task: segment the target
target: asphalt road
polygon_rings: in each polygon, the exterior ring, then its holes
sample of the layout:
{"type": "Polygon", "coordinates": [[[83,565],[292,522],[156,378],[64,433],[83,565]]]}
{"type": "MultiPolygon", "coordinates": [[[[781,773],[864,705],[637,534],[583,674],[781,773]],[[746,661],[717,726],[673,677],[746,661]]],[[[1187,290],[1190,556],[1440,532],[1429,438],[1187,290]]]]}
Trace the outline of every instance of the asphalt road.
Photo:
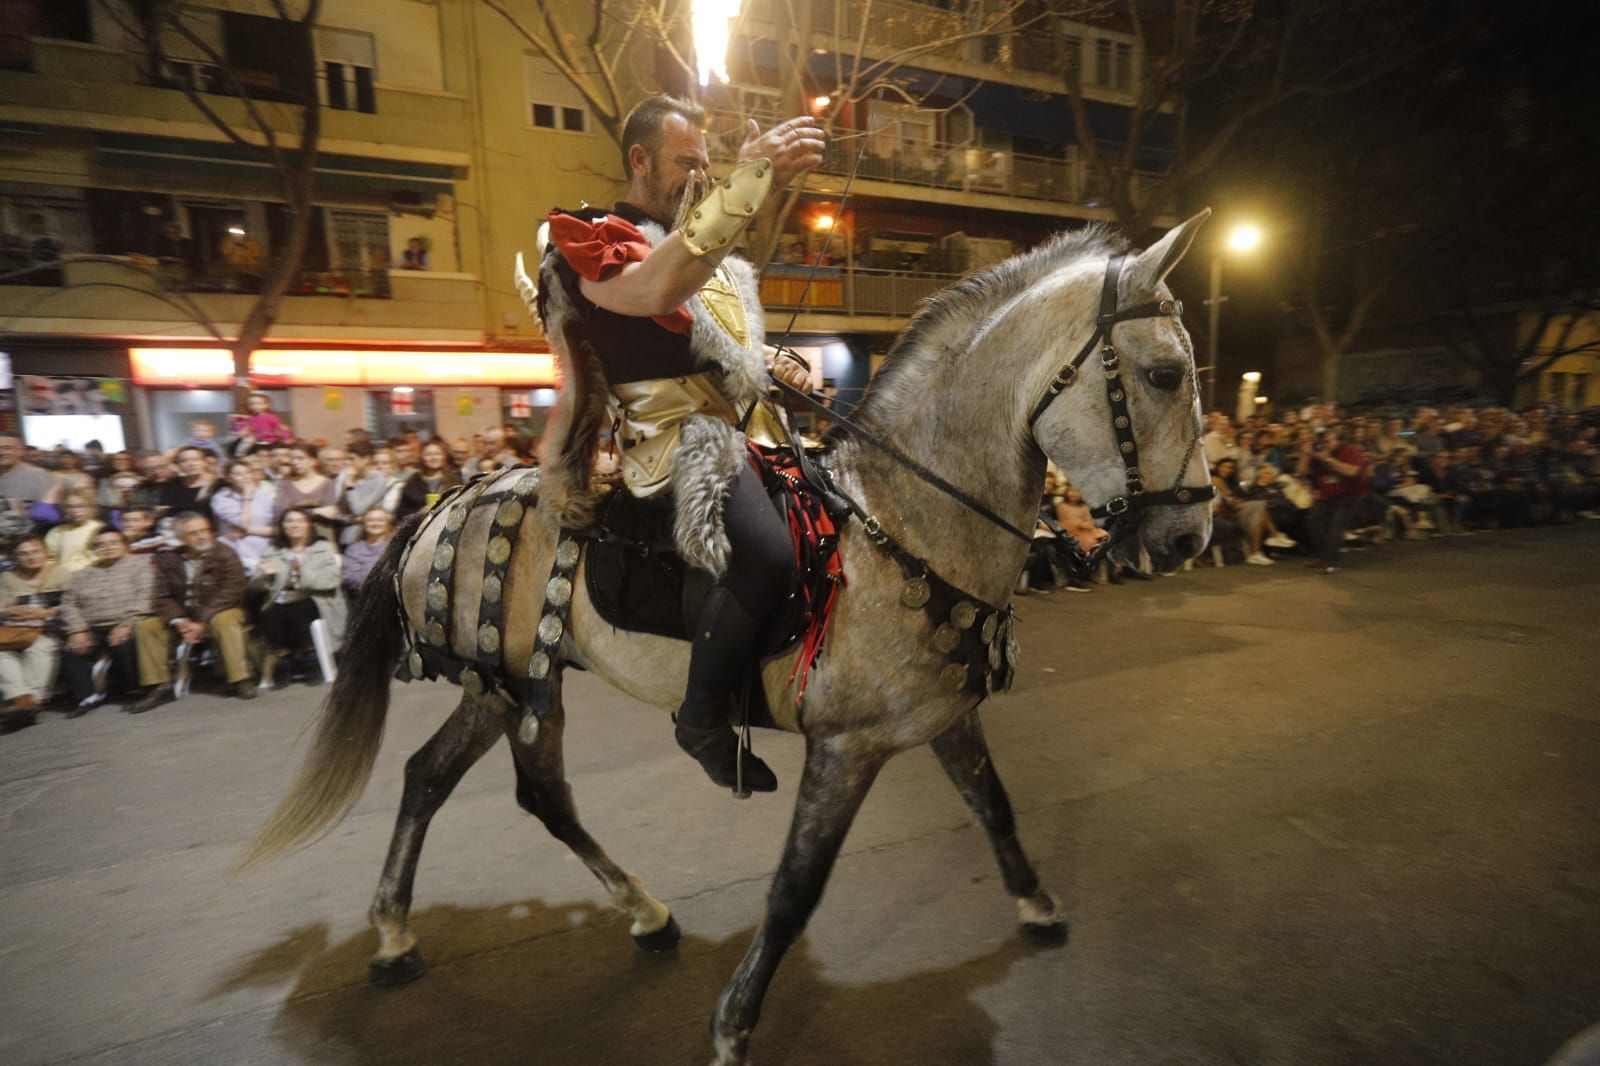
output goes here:
{"type": "MultiPolygon", "coordinates": [[[[1600,1015],[1600,714],[1596,693],[1600,522],[1572,527],[1371,549],[1331,579],[1290,564],[1206,570],[1124,588],[1022,599],[1024,663],[1017,691],[990,704],[985,723],[1032,855],[1074,919],[1070,943],[1052,951],[1021,942],[985,841],[926,750],[896,760],[868,800],[811,928],[780,970],[752,1049],[758,1064],[1473,1064],[1541,1063],[1600,1015]]],[[[393,992],[368,988],[366,909],[387,843],[405,759],[438,723],[452,696],[430,685],[400,689],[372,787],[332,837],[255,876],[229,881],[224,872],[291,776],[318,692],[304,688],[243,703],[201,695],[137,718],[107,708],[76,722],[50,715],[0,745],[0,1063],[683,1064],[707,1062],[709,1010],[758,923],[801,762],[795,738],[757,738],[785,784],[780,794],[737,804],[711,789],[672,744],[666,722],[579,674],[569,680],[568,766],[588,829],[674,910],[686,934],[675,956],[642,956],[586,871],[513,803],[510,758],[501,746],[474,769],[434,823],[418,883],[414,924],[431,970],[421,982],[393,992]]]]}

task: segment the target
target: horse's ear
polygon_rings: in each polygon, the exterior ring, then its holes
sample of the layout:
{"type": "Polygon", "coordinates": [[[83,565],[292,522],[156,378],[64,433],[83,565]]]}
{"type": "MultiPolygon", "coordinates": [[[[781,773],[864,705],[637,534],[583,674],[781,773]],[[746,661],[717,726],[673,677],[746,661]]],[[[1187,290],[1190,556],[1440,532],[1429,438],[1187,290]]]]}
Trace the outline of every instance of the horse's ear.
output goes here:
{"type": "Polygon", "coordinates": [[[1153,292],[1188,251],[1200,228],[1212,213],[1209,206],[1171,230],[1156,244],[1140,253],[1126,269],[1128,292],[1153,292]]]}

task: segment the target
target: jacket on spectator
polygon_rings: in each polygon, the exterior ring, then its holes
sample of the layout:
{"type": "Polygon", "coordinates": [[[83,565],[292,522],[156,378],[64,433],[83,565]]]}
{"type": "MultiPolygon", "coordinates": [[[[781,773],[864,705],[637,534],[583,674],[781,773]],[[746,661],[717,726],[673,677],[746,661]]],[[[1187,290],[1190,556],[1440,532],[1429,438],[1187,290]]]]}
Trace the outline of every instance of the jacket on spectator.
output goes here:
{"type": "Polygon", "coordinates": [[[208,623],[219,611],[242,607],[246,581],[242,563],[231,548],[219,541],[199,558],[191,590],[186,568],[186,553],[183,549],[159,551],[153,557],[156,574],[153,611],[167,623],[182,618],[208,623]]]}
{"type": "Polygon", "coordinates": [[[148,557],[127,555],[110,566],[92,565],[74,573],[62,602],[60,618],[62,631],[69,634],[90,629],[107,628],[123,624],[131,625],[151,615],[153,607],[154,569],[148,557]]]}
{"type": "Polygon", "coordinates": [[[267,602],[275,602],[281,592],[293,599],[309,597],[314,601],[320,617],[327,627],[330,642],[336,647],[341,643],[346,624],[347,610],[342,591],[342,570],[340,556],[330,541],[316,540],[304,552],[299,563],[297,584],[290,589],[291,559],[288,549],[273,546],[262,557],[260,564],[272,563],[277,572],[270,574],[263,573],[259,564],[256,575],[251,579],[250,586],[267,590],[267,602]]]}

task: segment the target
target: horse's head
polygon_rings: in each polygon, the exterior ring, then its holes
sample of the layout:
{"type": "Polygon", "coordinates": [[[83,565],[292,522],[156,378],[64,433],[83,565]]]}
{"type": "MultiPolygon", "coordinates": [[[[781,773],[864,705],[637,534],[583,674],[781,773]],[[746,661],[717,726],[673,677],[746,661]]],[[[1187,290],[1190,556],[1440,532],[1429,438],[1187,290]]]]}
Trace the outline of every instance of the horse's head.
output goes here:
{"type": "Polygon", "coordinates": [[[1038,295],[1048,306],[1030,310],[1041,352],[1027,381],[1032,437],[1100,515],[1107,506],[1117,540],[1112,556],[1138,566],[1145,552],[1154,569],[1170,570],[1198,554],[1209,540],[1211,528],[1210,483],[1203,447],[1196,373],[1192,346],[1165,278],[1183,256],[1210,212],[1208,208],[1169,232],[1151,248],[1121,260],[1094,257],[1074,263],[1038,295]],[[1107,313],[1113,306],[1121,317],[1113,321],[1107,313]]]}

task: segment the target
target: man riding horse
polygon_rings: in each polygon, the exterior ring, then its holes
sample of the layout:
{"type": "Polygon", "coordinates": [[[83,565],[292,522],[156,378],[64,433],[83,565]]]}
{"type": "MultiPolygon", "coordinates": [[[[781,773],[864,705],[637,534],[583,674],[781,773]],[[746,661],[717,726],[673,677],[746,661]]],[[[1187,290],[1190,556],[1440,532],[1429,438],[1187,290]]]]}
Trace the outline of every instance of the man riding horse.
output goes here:
{"type": "MultiPolygon", "coordinates": [[[[644,100],[626,117],[621,144],[628,193],[611,211],[589,208],[549,213],[550,241],[540,269],[539,312],[546,335],[564,363],[564,404],[547,439],[541,505],[565,515],[581,514],[597,430],[607,414],[616,428],[624,483],[635,497],[671,496],[675,538],[681,555],[717,578],[695,625],[685,698],[674,718],[676,740],[719,786],[735,787],[740,742],[728,719],[731,698],[745,676],[767,621],[789,593],[794,555],[790,534],[749,463],[739,431],[766,394],[768,369],[796,388],[808,388],[809,367],[766,347],[755,272],[749,263],[731,254],[736,240],[771,194],[822,161],[823,133],[810,118],[796,118],[762,133],[752,119],[734,169],[722,181],[711,181],[700,106],[660,94],[644,100]]],[[[772,792],[777,778],[763,760],[747,755],[742,778],[747,789],[772,792]]]]}

